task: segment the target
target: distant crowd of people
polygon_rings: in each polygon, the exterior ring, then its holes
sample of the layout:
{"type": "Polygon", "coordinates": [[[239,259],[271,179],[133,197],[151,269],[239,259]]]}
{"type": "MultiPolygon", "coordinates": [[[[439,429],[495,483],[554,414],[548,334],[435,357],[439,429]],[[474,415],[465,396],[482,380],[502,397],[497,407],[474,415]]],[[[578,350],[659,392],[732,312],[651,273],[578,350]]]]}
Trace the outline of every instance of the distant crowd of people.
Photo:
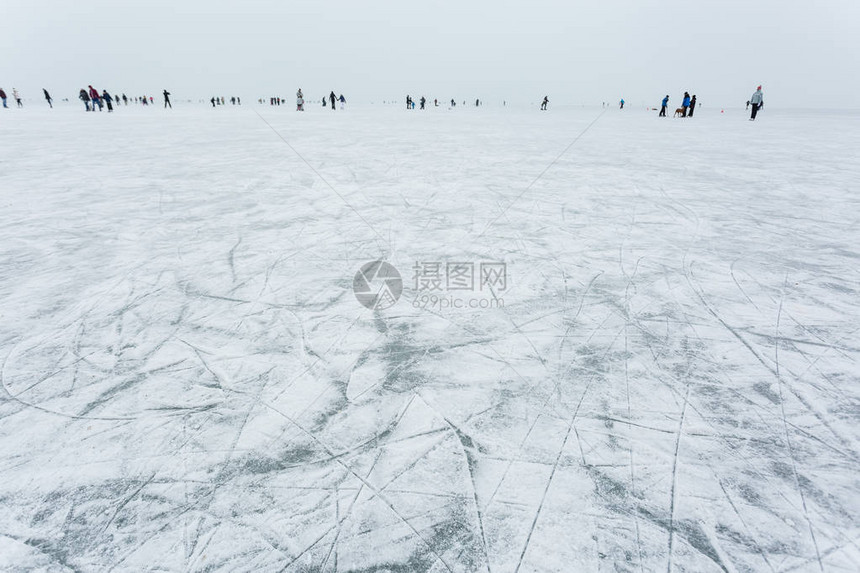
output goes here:
{"type": "MultiPolygon", "coordinates": [[[[693,117],[697,104],[697,97],[694,93],[692,96],[688,92],[684,92],[681,106],[675,110],[673,116],[685,118],[693,117]]],[[[762,87],[760,84],[751,97],[746,103],[747,110],[752,106],[752,111],[750,121],[754,121],[758,112],[763,106],[763,100],[762,87]]],[[[668,93],[662,100],[659,115],[661,117],[667,117],[668,104],[670,97],[668,93]]]]}
{"type": "MultiPolygon", "coordinates": [[[[17,89],[13,87],[12,94],[13,92],[13,97],[17,104],[17,107],[21,108],[23,105],[21,97],[17,89]]],[[[0,100],[2,100],[2,104],[3,108],[8,108],[7,101],[8,97],[5,91],[0,87],[0,100]]]]}
{"type": "MultiPolygon", "coordinates": [[[[94,111],[102,111],[106,108],[109,113],[114,111],[114,104],[127,106],[131,103],[147,106],[154,105],[154,97],[145,95],[129,97],[124,93],[120,95],[111,95],[105,88],[100,92],[90,84],[85,88],[81,88],[77,97],[84,103],[87,112],[94,111]]],[[[162,93],[165,108],[172,108],[172,104],[170,98],[170,93],[165,89],[162,93]]],[[[43,89],[45,97],[51,107],[51,98],[46,89],[43,89]]]]}
{"type": "MultiPolygon", "coordinates": [[[[340,103],[340,107],[342,110],[345,109],[346,100],[342,93],[338,96],[336,96],[334,91],[331,91],[328,97],[329,102],[332,110],[336,110],[338,101],[340,103]]],[[[322,107],[327,107],[327,98],[323,96],[322,101],[322,107]]],[[[302,93],[300,89],[297,95],[302,93]]],[[[303,105],[301,108],[302,112],[304,110],[303,105]]],[[[300,97],[297,99],[304,99],[300,97]]]]}
{"type": "MultiPolygon", "coordinates": [[[[412,110],[416,109],[416,102],[410,95],[406,95],[406,106],[407,110],[412,110]]],[[[428,101],[423,95],[418,102],[419,106],[419,109],[424,110],[427,102],[428,101]]],[[[475,107],[480,107],[484,103],[479,99],[475,99],[475,107]]],[[[452,98],[450,101],[450,107],[452,108],[457,106],[456,100],[452,98]]],[[[438,99],[434,99],[434,107],[439,107],[439,103],[438,99]]],[[[466,105],[466,101],[464,100],[462,105],[466,105]]],[[[382,103],[390,103],[385,101],[382,103]]],[[[505,101],[502,105],[506,105],[505,101]]]]}
{"type": "MultiPolygon", "coordinates": [[[[226,105],[226,101],[224,97],[213,97],[209,100],[213,108],[220,105],[226,105]]],[[[230,101],[231,105],[241,105],[241,98],[237,96],[232,96],[229,101],[230,101]]],[[[262,103],[262,100],[259,101],[262,103]]]]}
{"type": "MultiPolygon", "coordinates": [[[[114,103],[127,106],[131,103],[147,106],[154,105],[154,98],[150,96],[127,97],[125,93],[119,96],[113,96],[106,90],[99,91],[90,84],[87,89],[81,88],[78,98],[84,103],[86,111],[101,111],[106,107],[108,112],[114,111],[114,103]]],[[[681,106],[675,110],[674,117],[692,118],[698,104],[696,95],[684,91],[681,106]]],[[[750,121],[754,121],[758,113],[763,107],[762,86],[759,85],[746,104],[747,109],[752,108],[750,121]]],[[[322,106],[336,110],[339,103],[341,110],[345,109],[346,100],[343,94],[337,95],[332,90],[329,95],[321,100],[322,106]]],[[[296,94],[296,111],[304,111],[305,99],[301,87],[296,94]]],[[[659,116],[666,117],[670,98],[668,94],[661,101],[659,116]]],[[[12,96],[19,108],[23,108],[23,101],[17,89],[13,87],[12,96]]],[[[212,97],[209,101],[213,107],[227,104],[224,97],[212,97]]],[[[165,108],[172,108],[169,91],[165,89],[162,93],[165,108]]],[[[416,102],[410,95],[406,95],[406,106],[408,110],[416,110],[416,102]]],[[[285,102],[281,97],[273,96],[268,99],[271,106],[279,106],[285,102]]],[[[6,91],[0,86],[0,98],[3,108],[8,108],[6,91]]],[[[53,109],[53,99],[47,89],[43,88],[43,95],[49,106],[53,109]]],[[[540,105],[540,110],[544,111],[548,109],[549,97],[545,95],[540,105]]],[[[423,95],[418,102],[421,110],[425,109],[428,100],[423,95]]],[[[229,100],[232,105],[241,105],[241,97],[233,96],[229,100]]],[[[619,101],[619,108],[623,109],[626,102],[623,98],[619,101]]],[[[475,106],[480,107],[483,102],[479,99],[475,99],[475,106]]],[[[434,107],[439,107],[439,99],[433,99],[434,107]]],[[[456,107],[456,102],[452,97],[450,107],[456,107]]],[[[265,99],[259,98],[258,103],[263,104],[265,99]]],[[[607,102],[603,102],[603,108],[607,107],[607,102]]]]}
{"type": "MultiPolygon", "coordinates": [[[[695,94],[691,96],[688,92],[684,92],[682,99],[682,103],[681,107],[676,109],[672,117],[693,117],[695,109],[697,105],[697,97],[695,94]]],[[[662,99],[659,117],[667,117],[668,102],[669,102],[670,97],[668,94],[662,99]]]]}

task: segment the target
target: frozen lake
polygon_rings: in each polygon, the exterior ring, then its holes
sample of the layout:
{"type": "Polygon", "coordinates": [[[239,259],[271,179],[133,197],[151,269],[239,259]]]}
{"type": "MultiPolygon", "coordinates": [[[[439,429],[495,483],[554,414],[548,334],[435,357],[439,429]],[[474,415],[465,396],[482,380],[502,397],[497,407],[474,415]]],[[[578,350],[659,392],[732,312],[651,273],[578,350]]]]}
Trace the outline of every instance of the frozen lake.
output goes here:
{"type": "Polygon", "coordinates": [[[742,110],[699,109],[694,119],[662,119],[640,108],[436,108],[424,112],[377,106],[295,113],[290,106],[124,108],[111,115],[27,101],[25,110],[0,110],[0,444],[0,569],[31,568],[48,571],[286,571],[306,572],[856,571],[860,560],[860,198],[860,116],[764,109],[753,124],[742,110]],[[355,272],[375,259],[393,264],[402,277],[403,294],[393,307],[368,309],[353,294],[355,272]]]}

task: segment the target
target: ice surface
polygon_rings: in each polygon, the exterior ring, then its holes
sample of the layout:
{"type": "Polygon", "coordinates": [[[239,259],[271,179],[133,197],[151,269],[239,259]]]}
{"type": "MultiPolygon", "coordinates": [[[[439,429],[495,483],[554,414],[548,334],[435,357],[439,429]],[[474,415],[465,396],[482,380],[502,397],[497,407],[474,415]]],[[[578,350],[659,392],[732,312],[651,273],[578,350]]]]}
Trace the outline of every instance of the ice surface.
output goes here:
{"type": "Polygon", "coordinates": [[[81,106],[0,111],[0,376],[0,568],[57,571],[692,571],[856,571],[860,562],[860,341],[860,200],[860,116],[765,110],[753,124],[741,110],[700,109],[693,120],[663,119],[641,109],[431,109],[425,112],[378,106],[337,111],[248,105],[222,108],[177,103],[176,110],[122,108],[114,114],[84,113],[81,106]],[[412,266],[425,261],[506,262],[508,281],[503,308],[416,308],[412,266]],[[385,258],[403,274],[404,297],[390,310],[367,310],[352,295],[352,278],[363,263],[385,258]]]}

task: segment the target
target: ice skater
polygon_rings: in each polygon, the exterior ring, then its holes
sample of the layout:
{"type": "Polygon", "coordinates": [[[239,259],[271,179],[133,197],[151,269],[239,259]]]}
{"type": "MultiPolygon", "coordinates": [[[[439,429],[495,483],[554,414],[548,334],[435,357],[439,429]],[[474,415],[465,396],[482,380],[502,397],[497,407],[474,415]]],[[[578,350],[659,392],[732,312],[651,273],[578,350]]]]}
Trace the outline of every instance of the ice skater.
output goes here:
{"type": "Polygon", "coordinates": [[[113,108],[112,103],[113,99],[111,95],[105,90],[103,90],[101,97],[101,98],[106,104],[109,113],[113,111],[113,108]]]}
{"type": "Polygon", "coordinates": [[[7,103],[7,95],[5,91],[1,88],[0,89],[0,100],[2,100],[2,104],[3,108],[8,108],[7,103]]]}
{"type": "Polygon", "coordinates": [[[169,107],[172,109],[172,105],[170,99],[170,92],[168,92],[165,88],[163,91],[164,105],[165,109],[169,107]]]}
{"type": "Polygon", "coordinates": [[[694,111],[697,104],[697,96],[694,94],[690,100],[690,104],[688,117],[693,117],[694,111]]]}
{"type": "Polygon", "coordinates": [[[333,91],[331,91],[329,97],[331,105],[331,110],[336,110],[336,99],[337,99],[333,91]]]}
{"type": "Polygon", "coordinates": [[[758,112],[763,106],[763,100],[762,87],[763,86],[759,85],[754,93],[751,97],[749,101],[752,107],[750,121],[754,121],[756,117],[758,112]]]}
{"type": "Polygon", "coordinates": [[[100,111],[102,111],[103,105],[101,101],[99,93],[92,85],[88,85],[89,90],[89,94],[91,101],[92,109],[94,112],[97,105],[100,111]]]}
{"type": "Polygon", "coordinates": [[[44,88],[43,89],[44,96],[51,109],[52,109],[52,99],[48,91],[44,88]]]}
{"type": "Polygon", "coordinates": [[[540,110],[547,110],[548,102],[549,104],[548,96],[545,96],[541,104],[540,110]]]}
{"type": "Polygon", "coordinates": [[[17,104],[18,109],[19,108],[23,108],[23,104],[19,93],[16,88],[13,88],[13,96],[17,104]]]}
{"type": "Polygon", "coordinates": [[[669,95],[667,94],[663,99],[661,103],[661,110],[659,114],[659,117],[667,117],[666,113],[669,100],[669,95]]]}

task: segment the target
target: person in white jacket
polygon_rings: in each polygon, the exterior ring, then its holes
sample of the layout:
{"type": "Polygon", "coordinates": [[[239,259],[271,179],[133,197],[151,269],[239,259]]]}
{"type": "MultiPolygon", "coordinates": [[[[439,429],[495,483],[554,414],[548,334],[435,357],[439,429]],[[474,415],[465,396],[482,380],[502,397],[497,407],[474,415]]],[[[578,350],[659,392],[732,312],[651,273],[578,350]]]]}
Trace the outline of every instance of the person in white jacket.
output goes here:
{"type": "Polygon", "coordinates": [[[758,86],[757,89],[751,97],[749,102],[752,107],[750,121],[754,121],[756,117],[757,113],[763,106],[763,101],[762,86],[758,86]]]}
{"type": "Polygon", "coordinates": [[[13,97],[16,101],[17,105],[17,107],[22,108],[23,106],[21,98],[19,93],[16,88],[13,88],[13,97]]]}

